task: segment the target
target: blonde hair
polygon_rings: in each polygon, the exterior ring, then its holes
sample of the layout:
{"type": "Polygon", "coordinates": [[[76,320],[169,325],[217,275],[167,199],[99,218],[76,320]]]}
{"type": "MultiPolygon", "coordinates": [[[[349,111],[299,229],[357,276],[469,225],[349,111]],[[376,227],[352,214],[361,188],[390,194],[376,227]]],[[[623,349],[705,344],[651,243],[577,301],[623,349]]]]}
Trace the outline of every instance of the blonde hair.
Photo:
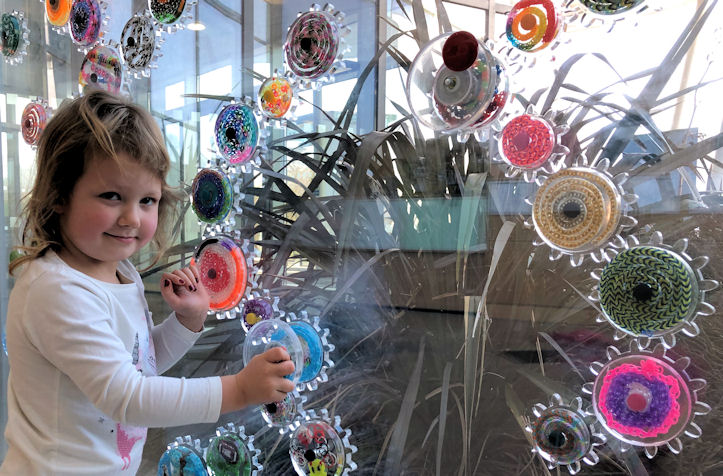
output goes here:
{"type": "Polygon", "coordinates": [[[101,158],[111,158],[118,161],[118,154],[124,153],[159,178],[162,184],[162,195],[159,205],[158,227],[151,244],[156,248],[156,255],[149,267],[156,263],[169,244],[171,227],[176,216],[180,194],[166,183],[166,176],[170,168],[170,161],[161,131],[152,116],[143,108],[114,95],[100,91],[95,91],[71,101],[63,103],[47,125],[40,138],[36,162],[36,174],[32,190],[25,196],[22,214],[24,221],[21,238],[21,245],[16,248],[24,253],[9,264],[10,274],[20,265],[43,255],[49,249],[57,251],[63,246],[59,226],[58,207],[68,203],[75,184],[83,174],[89,162],[101,158]]]}

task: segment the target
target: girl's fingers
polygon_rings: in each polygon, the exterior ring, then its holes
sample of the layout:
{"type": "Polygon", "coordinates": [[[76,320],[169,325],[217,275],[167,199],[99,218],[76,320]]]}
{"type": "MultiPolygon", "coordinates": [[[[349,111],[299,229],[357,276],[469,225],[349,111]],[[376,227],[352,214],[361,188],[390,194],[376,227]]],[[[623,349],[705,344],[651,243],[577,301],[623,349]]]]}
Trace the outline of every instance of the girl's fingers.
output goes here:
{"type": "Polygon", "coordinates": [[[195,283],[193,278],[188,276],[182,269],[177,269],[172,274],[177,278],[175,284],[186,288],[190,291],[196,291],[195,283]]]}
{"type": "Polygon", "coordinates": [[[200,283],[200,274],[196,265],[195,264],[191,264],[188,269],[189,269],[196,282],[196,283],[200,283]]]}

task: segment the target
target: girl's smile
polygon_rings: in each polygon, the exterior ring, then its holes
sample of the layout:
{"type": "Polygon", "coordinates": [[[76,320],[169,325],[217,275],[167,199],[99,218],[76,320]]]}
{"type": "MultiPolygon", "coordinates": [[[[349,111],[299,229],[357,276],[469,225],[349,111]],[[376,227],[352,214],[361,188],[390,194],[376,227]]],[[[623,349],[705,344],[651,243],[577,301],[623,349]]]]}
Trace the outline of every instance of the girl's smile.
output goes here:
{"type": "Polygon", "coordinates": [[[86,166],[86,170],[76,183],[67,204],[59,207],[61,236],[63,241],[59,256],[72,267],[103,281],[117,282],[116,269],[118,262],[131,256],[149,242],[154,236],[158,221],[158,204],[161,198],[162,183],[160,179],[126,155],[120,153],[117,160],[105,158],[91,160],[86,166]]]}

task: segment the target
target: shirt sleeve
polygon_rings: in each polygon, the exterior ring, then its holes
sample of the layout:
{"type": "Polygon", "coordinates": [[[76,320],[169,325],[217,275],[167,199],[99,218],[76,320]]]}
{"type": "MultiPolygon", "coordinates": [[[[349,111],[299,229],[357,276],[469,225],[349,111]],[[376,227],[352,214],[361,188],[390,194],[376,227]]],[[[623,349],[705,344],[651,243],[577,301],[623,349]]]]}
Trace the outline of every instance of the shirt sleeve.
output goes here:
{"type": "Polygon", "coordinates": [[[138,372],[133,364],[131,355],[113,329],[109,304],[90,284],[71,280],[54,279],[46,274],[35,286],[31,286],[27,299],[23,325],[30,341],[49,362],[69,377],[94,405],[117,422],[144,427],[159,427],[218,421],[220,414],[222,390],[220,377],[195,378],[191,379],[156,376],[145,376],[138,372]]]}
{"type": "Polygon", "coordinates": [[[157,374],[162,374],[176,363],[193,345],[203,332],[194,332],[189,330],[178,321],[173,311],[162,323],[153,327],[152,332],[152,337],[156,353],[157,374]]]}

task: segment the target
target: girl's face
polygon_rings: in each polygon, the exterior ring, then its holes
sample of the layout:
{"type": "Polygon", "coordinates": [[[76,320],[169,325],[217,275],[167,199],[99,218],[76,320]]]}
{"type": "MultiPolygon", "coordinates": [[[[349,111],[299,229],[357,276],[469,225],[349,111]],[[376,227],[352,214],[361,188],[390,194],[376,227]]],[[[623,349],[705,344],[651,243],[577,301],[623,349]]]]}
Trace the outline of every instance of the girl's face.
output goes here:
{"type": "Polygon", "coordinates": [[[103,281],[117,283],[116,270],[119,261],[128,258],[149,242],[154,236],[158,221],[158,205],[161,198],[162,184],[160,179],[125,154],[119,154],[117,162],[112,159],[103,158],[90,161],[81,177],[76,183],[67,204],[58,208],[63,246],[59,255],[70,266],[103,281]]]}

